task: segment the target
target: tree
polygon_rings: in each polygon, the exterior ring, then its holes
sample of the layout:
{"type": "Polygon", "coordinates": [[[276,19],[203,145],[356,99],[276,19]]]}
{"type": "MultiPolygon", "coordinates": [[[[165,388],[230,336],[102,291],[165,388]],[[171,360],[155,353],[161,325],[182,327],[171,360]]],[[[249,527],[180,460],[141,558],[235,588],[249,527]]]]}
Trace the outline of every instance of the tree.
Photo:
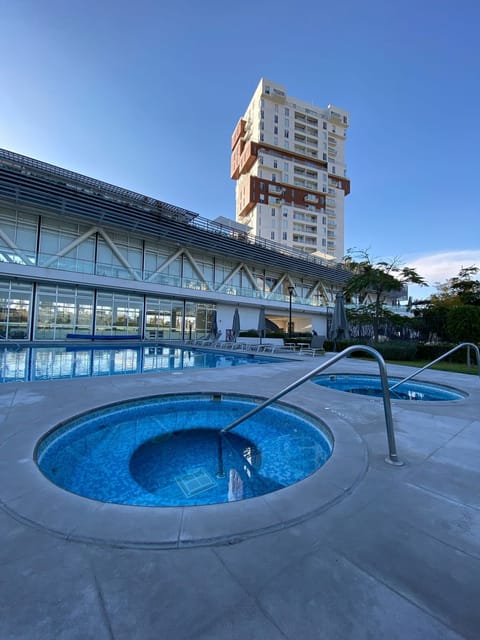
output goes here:
{"type": "Polygon", "coordinates": [[[480,306],[470,305],[459,305],[448,308],[447,325],[448,334],[451,340],[456,343],[465,342],[477,342],[480,338],[480,306]]]}
{"type": "Polygon", "coordinates": [[[473,265],[468,267],[462,267],[457,275],[438,285],[438,293],[431,296],[427,306],[422,314],[426,324],[431,324],[432,320],[437,320],[438,327],[437,331],[439,336],[450,342],[474,342],[480,339],[480,281],[475,277],[480,271],[478,267],[473,265]]]}
{"type": "Polygon", "coordinates": [[[373,300],[369,306],[372,319],[374,341],[378,342],[380,320],[386,315],[384,307],[386,298],[400,291],[407,284],[413,284],[426,285],[424,279],[412,268],[402,266],[398,257],[389,261],[385,260],[374,261],[366,251],[352,250],[352,248],[344,259],[347,267],[353,274],[345,289],[345,293],[348,297],[357,295],[361,304],[369,299],[373,300]]]}
{"type": "Polygon", "coordinates": [[[430,340],[434,337],[438,340],[443,340],[448,341],[448,335],[447,322],[449,306],[442,303],[432,305],[429,299],[422,302],[423,307],[416,307],[413,312],[415,317],[419,323],[422,339],[426,341],[430,340]]]}
{"type": "Polygon", "coordinates": [[[437,285],[439,292],[431,297],[431,304],[441,303],[449,306],[468,305],[480,306],[480,281],[474,277],[480,272],[478,267],[473,265],[468,267],[462,267],[459,272],[458,276],[449,279],[445,282],[437,285]]]}

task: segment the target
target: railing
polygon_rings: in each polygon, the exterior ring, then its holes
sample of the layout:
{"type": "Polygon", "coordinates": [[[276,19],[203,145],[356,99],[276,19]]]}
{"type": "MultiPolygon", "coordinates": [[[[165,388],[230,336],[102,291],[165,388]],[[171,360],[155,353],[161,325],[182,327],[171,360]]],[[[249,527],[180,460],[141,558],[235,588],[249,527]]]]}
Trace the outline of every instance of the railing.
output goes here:
{"type": "Polygon", "coordinates": [[[379,352],[370,347],[362,345],[353,345],[345,349],[331,358],[329,360],[302,377],[256,407],[221,430],[221,433],[225,433],[233,429],[246,420],[313,377],[317,375],[341,359],[356,351],[362,351],[370,354],[376,359],[379,365],[386,425],[388,446],[388,455],[385,459],[386,462],[397,466],[403,466],[404,463],[399,460],[397,455],[389,388],[385,361],[379,352]]]}
{"type": "Polygon", "coordinates": [[[81,185],[86,189],[94,190],[95,193],[100,193],[107,192],[120,198],[134,201],[144,206],[160,208],[189,220],[194,219],[198,214],[182,208],[102,181],[41,161],[9,151],[5,149],[0,149],[0,160],[5,160],[16,165],[30,169],[36,170],[53,175],[67,181],[71,181],[75,184],[70,184],[66,182],[67,186],[72,186],[81,185]]]}
{"type": "MultiPolygon", "coordinates": [[[[235,296],[288,303],[289,299],[288,293],[279,293],[261,289],[255,289],[251,287],[241,287],[236,284],[229,284],[223,285],[218,282],[197,279],[190,276],[181,276],[152,270],[133,267],[129,269],[120,264],[115,265],[78,258],[72,258],[43,252],[38,255],[38,267],[47,268],[53,270],[81,273],[118,279],[133,280],[133,271],[137,274],[139,281],[146,282],[190,290],[215,292],[235,296]]],[[[293,297],[295,304],[307,305],[311,307],[322,307],[325,303],[316,296],[297,296],[293,297]]],[[[31,263],[25,266],[35,266],[35,255],[32,254],[31,263]]]]}
{"type": "Polygon", "coordinates": [[[466,347],[468,348],[473,347],[476,353],[478,370],[480,375],[480,351],[477,345],[470,343],[461,343],[455,347],[418,370],[415,371],[410,375],[406,377],[389,388],[390,392],[400,385],[411,379],[420,373],[443,359],[461,348],[466,347]]]}

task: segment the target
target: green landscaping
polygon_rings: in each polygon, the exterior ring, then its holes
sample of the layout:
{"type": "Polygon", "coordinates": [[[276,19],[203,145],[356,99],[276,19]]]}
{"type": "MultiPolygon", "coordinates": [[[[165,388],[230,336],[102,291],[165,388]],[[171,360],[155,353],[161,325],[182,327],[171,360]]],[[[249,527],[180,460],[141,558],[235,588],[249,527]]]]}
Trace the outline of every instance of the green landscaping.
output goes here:
{"type": "MultiPolygon", "coordinates": [[[[454,362],[442,361],[430,367],[432,369],[457,373],[476,375],[478,375],[479,370],[473,357],[470,367],[464,364],[454,362]]],[[[421,368],[426,365],[430,361],[418,360],[399,361],[397,360],[386,360],[387,363],[409,366],[415,368],[421,368]]]]}
{"type": "MultiPolygon", "coordinates": [[[[456,346],[450,343],[437,344],[433,345],[412,341],[388,341],[376,344],[364,341],[364,344],[368,344],[378,351],[387,363],[403,365],[420,368],[431,362],[456,346]]],[[[434,369],[459,373],[478,374],[478,369],[475,351],[470,348],[470,366],[467,365],[467,348],[465,347],[452,354],[432,367],[434,369]]],[[[325,351],[341,351],[349,346],[358,345],[361,341],[355,340],[340,340],[335,343],[329,340],[324,343],[325,351]]],[[[369,358],[370,356],[364,352],[353,353],[350,357],[357,358],[369,358]]]]}

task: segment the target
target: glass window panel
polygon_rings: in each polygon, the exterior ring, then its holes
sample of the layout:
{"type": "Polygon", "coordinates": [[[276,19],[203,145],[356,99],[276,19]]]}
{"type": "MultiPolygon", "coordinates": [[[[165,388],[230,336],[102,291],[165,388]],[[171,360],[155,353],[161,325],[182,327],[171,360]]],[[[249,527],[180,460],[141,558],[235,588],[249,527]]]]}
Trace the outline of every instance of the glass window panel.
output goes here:
{"type": "Polygon", "coordinates": [[[120,266],[121,264],[118,258],[113,252],[109,245],[100,237],[98,243],[97,258],[98,262],[107,265],[111,265],[120,266]]]}
{"type": "Polygon", "coordinates": [[[165,338],[169,334],[171,319],[171,301],[167,301],[155,298],[147,298],[146,303],[146,337],[153,339],[165,338]]]}
{"type": "Polygon", "coordinates": [[[197,305],[194,303],[189,303],[187,302],[185,306],[185,338],[190,340],[196,338],[196,330],[197,324],[196,311],[197,305]]]}
{"type": "Polygon", "coordinates": [[[56,219],[47,219],[42,221],[40,237],[40,248],[39,265],[46,265],[50,268],[87,273],[93,273],[93,261],[95,253],[95,234],[88,236],[79,244],[65,254],[65,250],[87,232],[92,229],[89,226],[56,219]],[[52,261],[52,256],[58,256],[56,260],[52,261]]]}
{"type": "Polygon", "coordinates": [[[131,334],[141,334],[141,321],[143,317],[143,298],[137,296],[121,295],[123,294],[102,292],[98,294],[96,312],[96,334],[112,335],[131,334]]]}
{"type": "Polygon", "coordinates": [[[218,284],[224,281],[230,273],[234,270],[238,263],[224,260],[219,260],[216,264],[216,280],[217,284],[218,284]]]}
{"type": "Polygon", "coordinates": [[[165,263],[175,254],[177,248],[171,248],[170,252],[166,247],[159,247],[158,251],[149,243],[147,246],[145,256],[145,278],[151,278],[153,282],[157,282],[174,286],[181,286],[180,278],[182,270],[182,256],[177,257],[173,262],[166,267],[162,268],[165,263]]]}
{"type": "Polygon", "coordinates": [[[58,252],[58,235],[53,231],[42,231],[41,241],[40,246],[40,250],[42,254],[47,254],[47,257],[54,255],[58,252]]]}
{"type": "MultiPolygon", "coordinates": [[[[24,252],[34,253],[36,249],[36,241],[38,220],[37,216],[32,216],[2,210],[2,230],[5,234],[17,248],[24,252]]],[[[0,236],[0,247],[6,248],[9,246],[0,236]]]]}
{"type": "MultiPolygon", "coordinates": [[[[143,243],[140,238],[134,237],[122,232],[108,231],[108,238],[115,246],[118,252],[133,269],[140,270],[142,266],[143,243]]],[[[101,242],[104,242],[103,237],[101,242]]]]}
{"type": "Polygon", "coordinates": [[[37,298],[37,306],[36,304],[37,313],[35,331],[35,338],[40,340],[45,339],[54,339],[54,326],[55,318],[54,299],[47,294],[38,293],[37,298]]]}
{"type": "Polygon", "coordinates": [[[24,251],[34,252],[36,249],[36,245],[37,229],[34,225],[28,227],[20,226],[17,231],[16,238],[16,243],[19,248],[24,251]]]}
{"type": "Polygon", "coordinates": [[[39,286],[37,290],[36,315],[34,335],[35,339],[64,340],[68,333],[79,333],[92,334],[93,306],[93,291],[81,290],[75,288],[39,286]]]}
{"type": "Polygon", "coordinates": [[[210,332],[210,326],[212,315],[212,311],[215,310],[215,305],[209,304],[205,304],[201,303],[197,305],[196,320],[197,336],[201,337],[208,336],[210,332]]]}
{"type": "Polygon", "coordinates": [[[182,333],[183,321],[183,304],[179,304],[175,302],[172,305],[171,325],[170,338],[181,338],[182,333]]]}
{"type": "Polygon", "coordinates": [[[30,316],[31,312],[32,289],[32,285],[24,285],[9,281],[0,281],[0,338],[6,338],[15,340],[26,339],[29,337],[30,316]]]}

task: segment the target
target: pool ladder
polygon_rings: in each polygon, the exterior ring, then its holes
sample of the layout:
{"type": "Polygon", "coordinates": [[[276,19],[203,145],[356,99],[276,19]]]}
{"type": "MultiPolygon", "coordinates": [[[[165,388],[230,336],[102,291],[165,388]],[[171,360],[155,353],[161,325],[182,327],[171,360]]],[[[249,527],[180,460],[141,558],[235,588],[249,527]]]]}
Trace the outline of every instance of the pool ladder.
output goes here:
{"type": "Polygon", "coordinates": [[[464,347],[473,348],[476,354],[480,377],[480,349],[473,343],[464,342],[460,344],[390,387],[389,386],[385,362],[380,353],[371,347],[363,345],[354,345],[346,348],[315,369],[285,388],[221,430],[221,433],[228,432],[249,418],[324,370],[341,359],[357,351],[362,351],[370,354],[377,360],[380,372],[388,446],[388,456],[384,459],[387,463],[401,467],[404,463],[398,459],[391,406],[390,393],[399,386],[456,351],[464,347]]]}
{"type": "Polygon", "coordinates": [[[403,466],[404,463],[398,459],[396,447],[389,387],[385,361],[379,352],[371,347],[363,345],[353,345],[343,350],[315,369],[289,385],[282,390],[227,426],[222,429],[220,433],[225,433],[233,429],[252,416],[267,407],[280,398],[309,380],[340,360],[354,352],[361,351],[365,352],[373,356],[378,362],[382,387],[382,392],[388,444],[388,456],[384,459],[387,463],[398,466],[403,466]]]}

